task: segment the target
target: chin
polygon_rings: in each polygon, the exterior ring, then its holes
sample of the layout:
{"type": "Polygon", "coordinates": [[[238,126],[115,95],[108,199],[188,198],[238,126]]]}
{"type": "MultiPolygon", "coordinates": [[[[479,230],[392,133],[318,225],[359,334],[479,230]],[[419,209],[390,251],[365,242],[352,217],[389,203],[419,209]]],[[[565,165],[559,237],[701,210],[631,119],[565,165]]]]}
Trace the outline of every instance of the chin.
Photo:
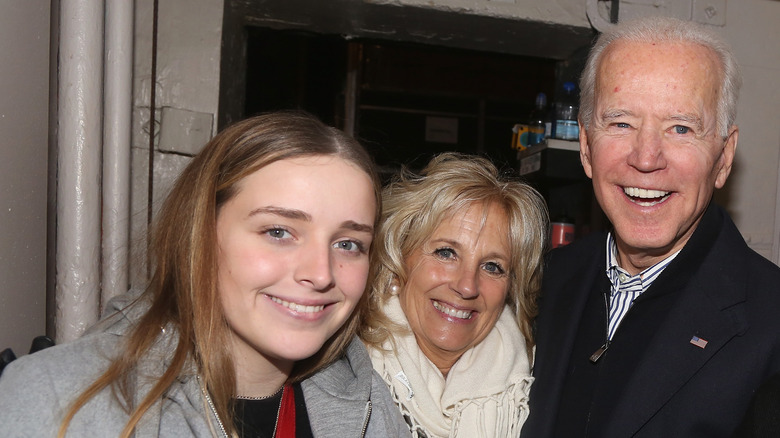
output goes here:
{"type": "Polygon", "coordinates": [[[317,348],[301,348],[297,347],[293,349],[287,349],[281,352],[279,356],[281,359],[294,362],[302,360],[307,359],[319,352],[321,345],[317,348]]]}
{"type": "Polygon", "coordinates": [[[271,353],[277,358],[290,361],[297,361],[306,359],[318,353],[329,338],[297,336],[295,338],[286,340],[280,340],[270,347],[274,350],[271,353]]]}
{"type": "Polygon", "coordinates": [[[436,346],[439,350],[450,352],[463,352],[472,346],[463,342],[455,341],[444,340],[437,343],[436,346]]]}
{"type": "Polygon", "coordinates": [[[639,238],[633,238],[625,242],[628,246],[637,250],[640,250],[649,255],[653,255],[653,253],[661,251],[662,252],[668,250],[674,246],[674,239],[670,237],[659,235],[649,235],[645,236],[639,236],[639,238]]]}

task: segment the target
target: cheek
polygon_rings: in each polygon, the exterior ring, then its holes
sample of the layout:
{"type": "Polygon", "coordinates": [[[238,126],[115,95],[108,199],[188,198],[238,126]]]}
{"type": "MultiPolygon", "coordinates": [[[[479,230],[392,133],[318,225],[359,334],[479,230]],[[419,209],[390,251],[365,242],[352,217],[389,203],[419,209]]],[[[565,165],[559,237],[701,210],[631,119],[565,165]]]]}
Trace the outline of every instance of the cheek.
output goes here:
{"type": "Polygon", "coordinates": [[[426,290],[441,284],[447,283],[450,278],[457,272],[457,265],[444,263],[434,260],[425,260],[416,267],[410,274],[409,282],[413,282],[426,290]]]}
{"type": "Polygon", "coordinates": [[[410,317],[415,314],[420,307],[419,302],[425,299],[424,295],[419,285],[415,282],[413,278],[410,278],[408,283],[400,290],[398,295],[402,310],[412,324],[414,319],[410,317]]]}
{"type": "Polygon", "coordinates": [[[219,281],[220,285],[234,289],[255,289],[269,286],[273,284],[284,276],[290,263],[282,254],[271,254],[256,246],[250,245],[234,245],[231,251],[221,251],[218,261],[219,281]]]}
{"type": "Polygon", "coordinates": [[[699,184],[697,185],[712,187],[717,173],[717,163],[718,157],[716,157],[702,153],[678,153],[669,157],[669,161],[673,163],[675,176],[683,184],[699,184]]]}
{"type": "Polygon", "coordinates": [[[425,293],[435,287],[435,285],[442,283],[441,279],[445,276],[444,271],[441,267],[435,266],[418,266],[410,275],[406,285],[399,294],[402,302],[409,302],[426,300],[425,293]]]}
{"type": "Polygon", "coordinates": [[[595,169],[603,171],[619,164],[626,162],[628,147],[623,145],[618,144],[613,140],[603,139],[596,146],[591,148],[591,161],[595,169]]]}
{"type": "Polygon", "coordinates": [[[338,266],[339,275],[338,282],[340,283],[342,292],[354,301],[358,301],[364,292],[368,277],[368,262],[362,263],[363,262],[351,264],[347,263],[339,263],[338,266]]]}
{"type": "Polygon", "coordinates": [[[261,273],[265,264],[249,253],[242,254],[238,253],[227,257],[223,257],[219,269],[226,279],[231,279],[238,282],[247,281],[261,273]]]}
{"type": "Polygon", "coordinates": [[[483,289],[483,294],[485,297],[486,305],[491,311],[500,313],[502,310],[506,302],[508,294],[508,280],[506,281],[494,282],[483,289]]]}
{"type": "Polygon", "coordinates": [[[706,155],[702,154],[698,160],[691,160],[694,166],[707,176],[710,176],[714,178],[723,162],[723,156],[713,154],[710,150],[706,155]]]}

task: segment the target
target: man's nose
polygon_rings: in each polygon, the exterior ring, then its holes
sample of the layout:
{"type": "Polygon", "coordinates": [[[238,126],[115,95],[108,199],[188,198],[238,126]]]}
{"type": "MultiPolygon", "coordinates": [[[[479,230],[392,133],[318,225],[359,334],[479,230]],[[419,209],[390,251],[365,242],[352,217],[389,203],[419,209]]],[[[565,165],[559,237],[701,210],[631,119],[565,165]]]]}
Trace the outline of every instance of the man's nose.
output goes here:
{"type": "Polygon", "coordinates": [[[641,172],[651,172],[662,169],[666,167],[666,163],[664,155],[664,150],[662,132],[657,128],[648,126],[644,126],[638,130],[631,150],[628,156],[628,164],[635,168],[641,172]]]}

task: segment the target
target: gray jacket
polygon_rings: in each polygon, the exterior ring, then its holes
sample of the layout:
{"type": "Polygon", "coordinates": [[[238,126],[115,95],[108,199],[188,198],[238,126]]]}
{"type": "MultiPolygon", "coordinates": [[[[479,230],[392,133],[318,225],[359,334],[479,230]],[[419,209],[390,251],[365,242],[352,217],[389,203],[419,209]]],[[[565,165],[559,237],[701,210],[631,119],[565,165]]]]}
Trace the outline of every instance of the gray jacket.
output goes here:
{"type": "MultiPolygon", "coordinates": [[[[115,309],[123,309],[104,319],[78,340],[46,349],[18,359],[6,367],[0,379],[0,434],[4,437],[54,437],[64,416],[73,400],[108,367],[110,360],[123,345],[125,336],[145,309],[142,305],[126,306],[135,294],[129,294],[109,304],[115,309]]],[[[378,438],[411,436],[381,377],[374,372],[369,358],[361,342],[354,338],[344,357],[301,383],[314,437],[355,437],[378,438]]],[[[194,372],[186,372],[144,416],[136,430],[136,437],[225,437],[224,433],[194,372]]],[[[113,395],[111,389],[105,389],[88,402],[74,417],[68,430],[67,437],[117,437],[128,420],[128,414],[113,395]]],[[[135,401],[139,403],[166,366],[175,347],[176,337],[172,329],[166,329],[136,372],[131,390],[135,401]]]]}

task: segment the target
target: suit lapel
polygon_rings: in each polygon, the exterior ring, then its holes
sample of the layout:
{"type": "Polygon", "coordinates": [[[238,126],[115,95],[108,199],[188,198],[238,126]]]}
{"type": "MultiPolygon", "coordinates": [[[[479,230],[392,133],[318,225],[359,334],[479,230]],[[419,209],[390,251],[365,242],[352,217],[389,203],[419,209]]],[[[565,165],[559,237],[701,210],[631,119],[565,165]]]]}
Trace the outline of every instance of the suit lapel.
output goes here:
{"type": "Polygon", "coordinates": [[[696,249],[680,255],[667,269],[651,288],[660,288],[664,293],[680,294],[648,346],[637,346],[643,357],[628,382],[607,423],[605,436],[633,436],[727,343],[733,338],[748,329],[740,306],[736,305],[745,301],[744,281],[738,278],[742,270],[739,262],[733,260],[735,247],[724,243],[724,235],[704,229],[699,237],[717,237],[717,241],[701,246],[689,245],[696,249]]]}
{"type": "MultiPolygon", "coordinates": [[[[583,312],[583,308],[594,289],[609,288],[608,280],[605,275],[594,275],[593,269],[581,276],[572,277],[564,287],[577,292],[567,294],[566,299],[558,302],[552,312],[556,316],[549,328],[550,338],[556,340],[554,345],[548,351],[547,365],[556,364],[558,370],[555,374],[559,376],[565,375],[583,312]]],[[[562,383],[563,379],[557,379],[562,383]]]]}
{"type": "Polygon", "coordinates": [[[533,429],[539,432],[539,436],[551,436],[558,407],[581,317],[589,295],[596,288],[610,287],[603,268],[606,255],[603,250],[605,237],[601,236],[594,244],[583,246],[577,251],[558,258],[547,272],[546,288],[560,292],[543,303],[543,316],[538,320],[540,335],[534,374],[538,379],[532,387],[533,409],[545,414],[530,417],[529,421],[543,423],[543,426],[534,424],[533,429]],[[568,267],[580,267],[572,273],[568,267]],[[582,260],[590,260],[589,263],[581,263],[582,260]],[[565,276],[560,274],[569,270],[565,276]]]}
{"type": "Polygon", "coordinates": [[[668,319],[660,329],[625,389],[622,402],[617,403],[612,418],[614,425],[625,425],[627,428],[620,427],[621,433],[606,433],[607,436],[632,436],[664,406],[697,372],[704,365],[728,342],[745,329],[728,312],[719,310],[710,302],[703,300],[686,299],[678,303],[668,319]],[[698,346],[694,344],[694,336],[699,338],[698,346]]]}

